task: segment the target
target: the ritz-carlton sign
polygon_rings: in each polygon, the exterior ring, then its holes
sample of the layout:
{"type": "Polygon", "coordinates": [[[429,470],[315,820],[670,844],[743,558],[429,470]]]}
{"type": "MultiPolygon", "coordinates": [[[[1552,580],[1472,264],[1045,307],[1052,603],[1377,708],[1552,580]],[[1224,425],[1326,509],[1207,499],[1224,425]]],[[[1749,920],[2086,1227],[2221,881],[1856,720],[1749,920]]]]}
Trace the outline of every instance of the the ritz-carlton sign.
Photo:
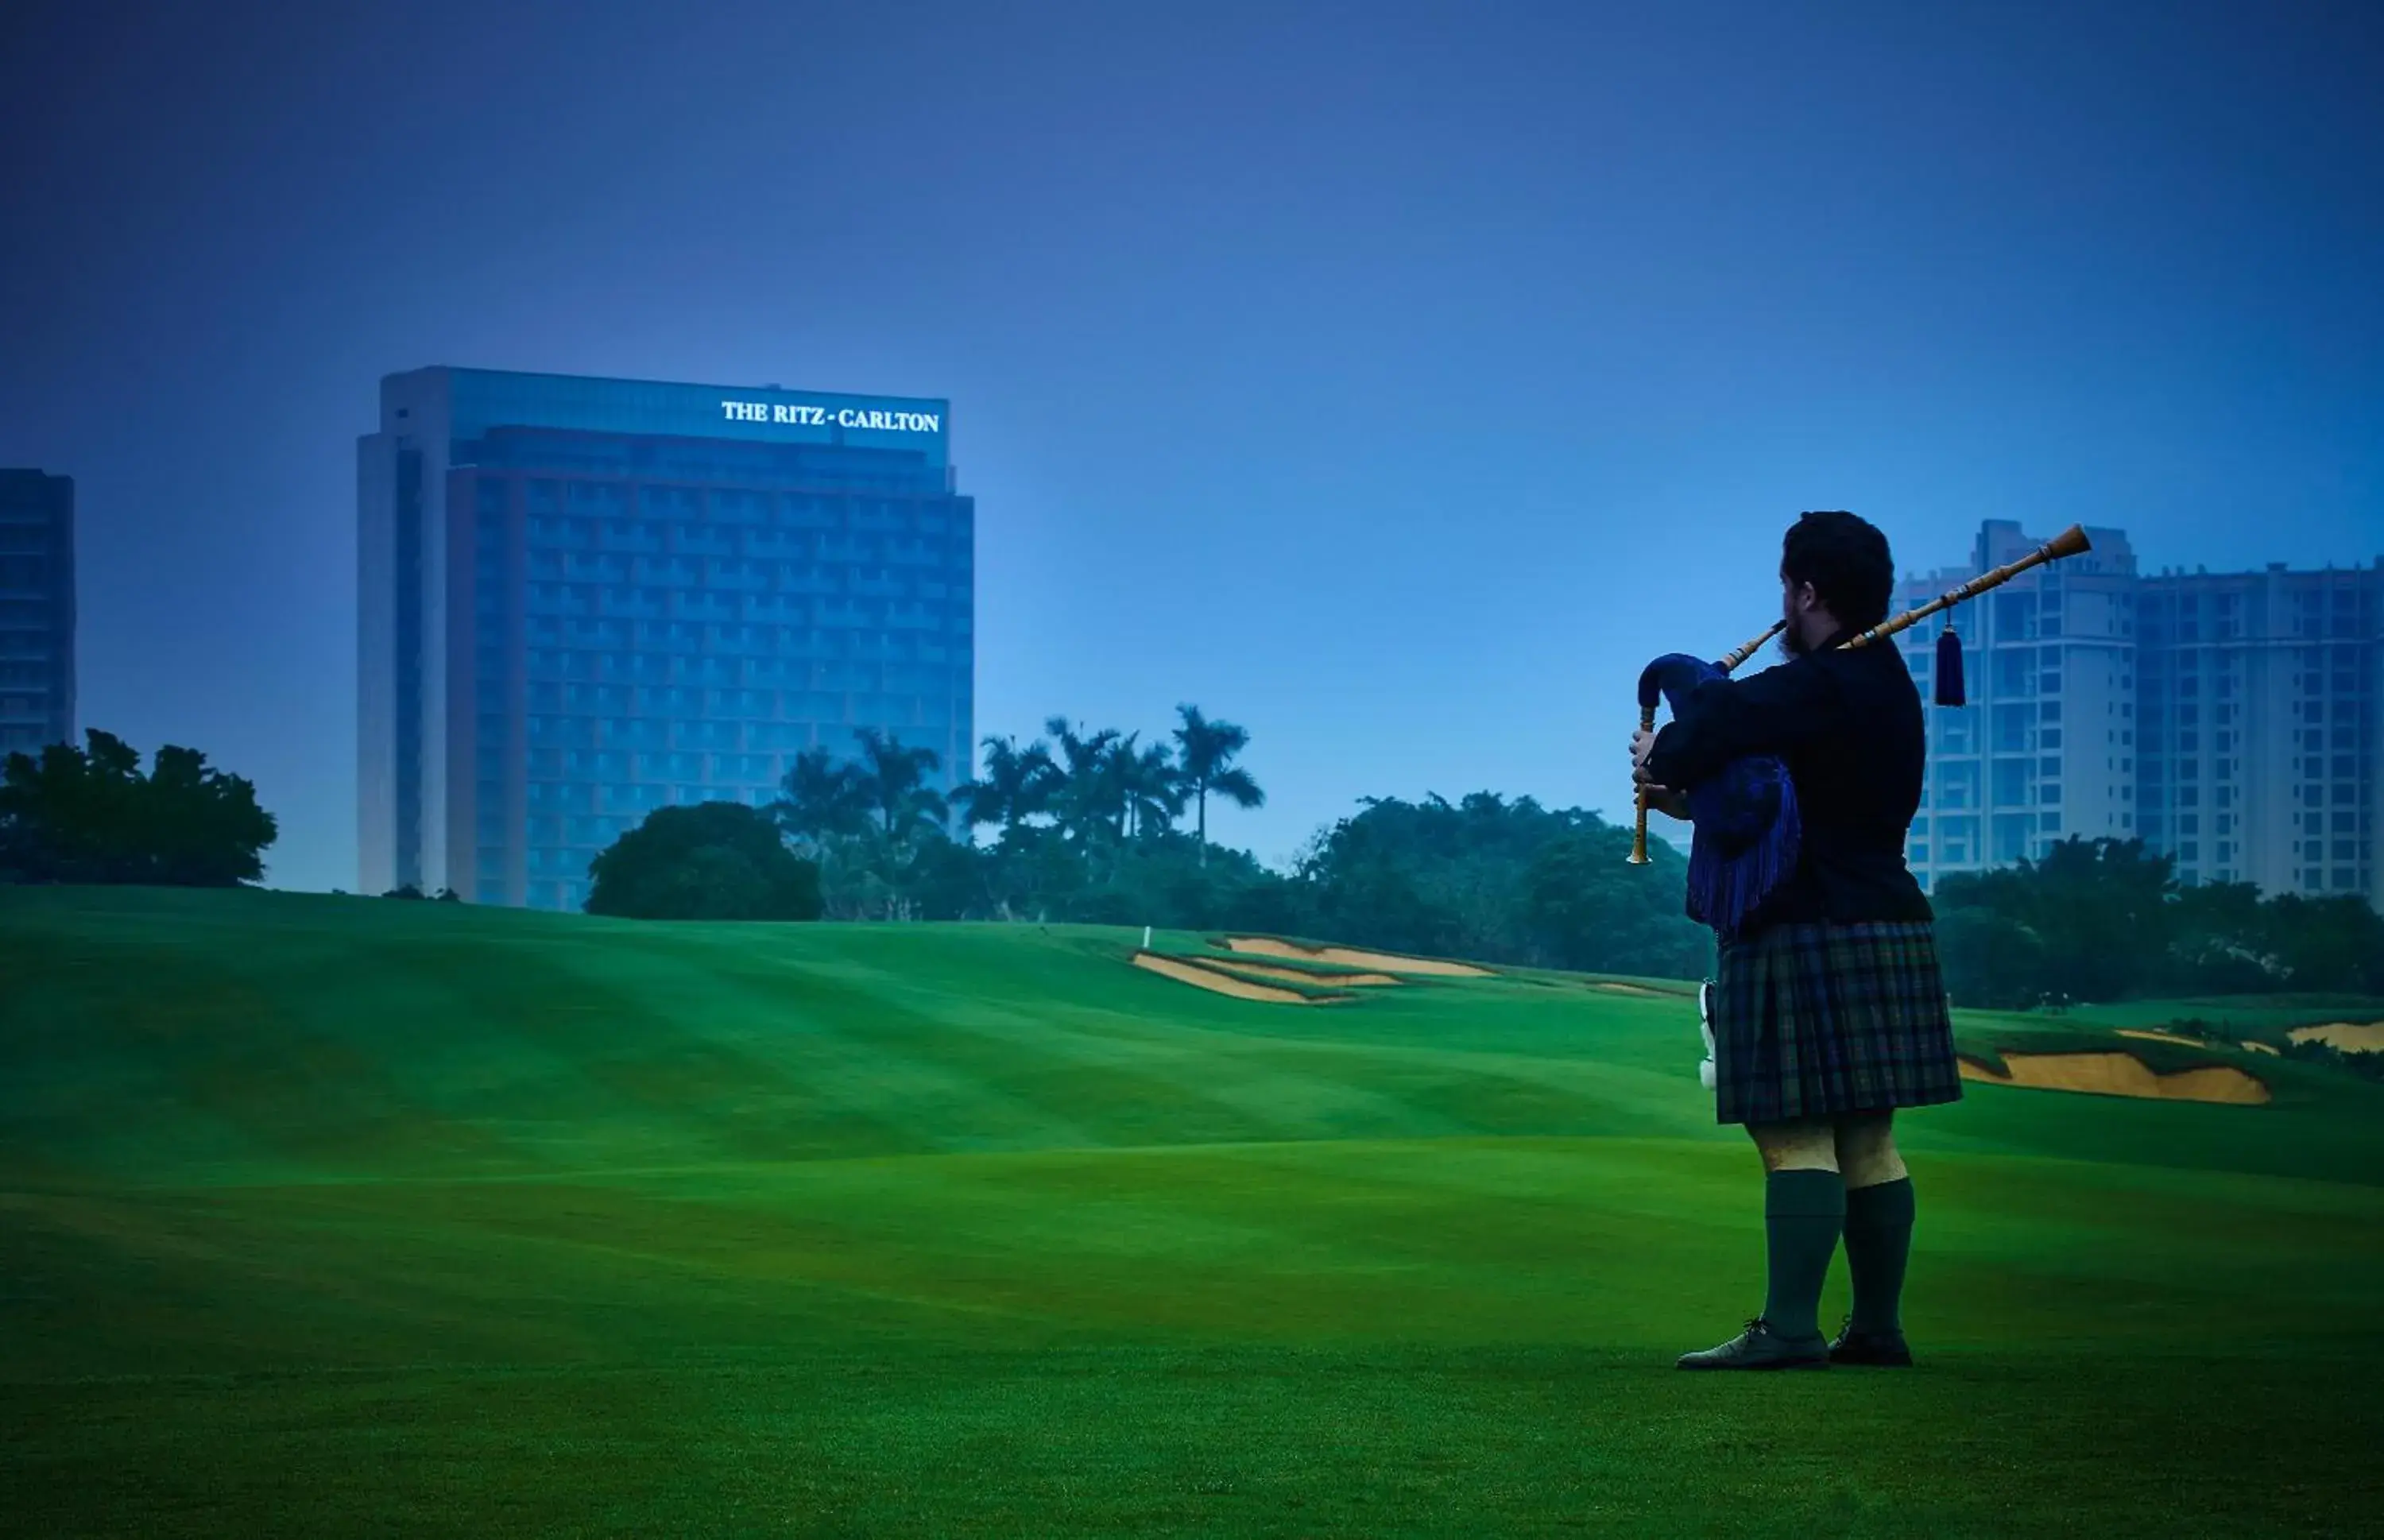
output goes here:
{"type": "Polygon", "coordinates": [[[790,404],[723,400],[724,420],[807,426],[825,426],[888,431],[940,432],[940,414],[846,408],[831,412],[826,408],[790,404]]]}

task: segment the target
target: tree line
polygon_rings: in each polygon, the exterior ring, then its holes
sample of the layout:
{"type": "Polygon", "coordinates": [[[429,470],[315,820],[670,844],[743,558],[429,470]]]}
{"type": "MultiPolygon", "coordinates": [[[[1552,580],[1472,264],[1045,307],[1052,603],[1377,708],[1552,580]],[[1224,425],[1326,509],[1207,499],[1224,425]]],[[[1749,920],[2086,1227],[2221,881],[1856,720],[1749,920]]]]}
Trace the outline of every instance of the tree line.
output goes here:
{"type": "MultiPolygon", "coordinates": [[[[1136,887],[1140,870],[1166,851],[1183,855],[1205,871],[1213,853],[1205,830],[1211,798],[1248,809],[1263,805],[1265,793],[1235,759],[1248,744],[1248,731],[1184,705],[1171,739],[1144,744],[1139,732],[1080,731],[1063,716],[1047,718],[1049,739],[985,739],[983,773],[940,794],[927,783],[939,756],[872,727],[858,728],[859,757],[840,763],[824,747],[798,755],[769,813],[798,853],[818,865],[823,912],[838,919],[1077,919],[1106,892],[1136,887]],[[995,835],[989,847],[977,846],[975,831],[989,825],[995,835]],[[1189,809],[1194,825],[1188,842],[1177,826],[1189,809]]],[[[609,904],[601,870],[589,908],[602,913],[609,904]]]]}
{"type": "MultiPolygon", "coordinates": [[[[1265,792],[1241,761],[1248,732],[1185,705],[1165,739],[1048,718],[1042,738],[986,739],[981,773],[942,795],[930,783],[936,754],[869,727],[857,732],[858,754],[841,763],[825,749],[799,755],[770,807],[718,802],[659,809],[595,858],[590,912],[653,918],[1037,921],[1262,931],[1519,965],[1680,975],[1704,969],[1711,948],[1681,912],[1686,863],[1660,842],[1648,867],[1626,866],[1630,832],[1593,813],[1479,791],[1459,801],[1371,798],[1310,840],[1284,872],[1208,838],[1210,803],[1260,807],[1265,792]]],[[[0,881],[227,886],[257,883],[277,829],[246,780],[208,767],[198,751],[168,746],[147,775],[129,744],[94,729],[86,751],[67,744],[10,757],[0,772],[0,881]]],[[[384,896],[423,899],[410,887],[384,896]]]]}
{"type": "MultiPolygon", "coordinates": [[[[1207,838],[1209,802],[1261,807],[1265,793],[1244,764],[1248,732],[1186,704],[1164,739],[1049,717],[1038,739],[987,738],[980,774],[939,794],[935,751],[862,727],[851,760],[816,748],[798,757],[770,807],[718,802],[660,809],[595,858],[590,913],[652,918],[1034,921],[1265,932],[1512,965],[1695,978],[1712,971],[1710,938],[1683,915],[1685,859],[1658,840],[1646,867],[1625,865],[1631,831],[1594,813],[1477,791],[1459,800],[1370,798],[1310,840],[1283,872],[1207,838]]],[[[2171,860],[2133,840],[2072,838],[2011,868],[1946,876],[1932,896],[1948,987],[1958,1005],[2015,1010],[2058,1002],[2268,992],[2384,994],[2384,920],[2361,896],[2263,898],[2249,883],[2180,887],[2171,860]]],[[[84,750],[59,744],[0,765],[0,881],[226,886],[257,882],[278,827],[245,779],[210,767],[198,751],[168,745],[147,771],[126,741],[94,728],[84,750]]]]}
{"type": "Polygon", "coordinates": [[[2308,897],[2289,893],[2265,898],[2249,883],[2179,885],[2172,858],[2147,851],[2142,839],[2072,838],[2016,866],[1945,876],[1934,892],[1937,944],[1956,1002],[1988,1009],[2017,1009],[2048,1003],[2273,992],[2384,994],[2384,920],[2363,896],[2308,897]]]}
{"type": "Polygon", "coordinates": [[[1265,793],[1240,760],[1248,732],[1185,704],[1167,740],[1048,717],[1043,738],[984,739],[982,773],[940,795],[928,783],[938,757],[873,728],[857,729],[858,756],[839,763],[824,748],[799,755],[772,807],[662,810],[597,859],[590,912],[648,917],[726,916],[723,895],[777,887],[780,918],[1027,921],[1262,931],[1512,965],[1680,976],[1707,966],[1711,943],[1683,913],[1685,860],[1658,843],[1648,867],[1628,866],[1631,832],[1591,813],[1480,791],[1458,801],[1373,798],[1313,838],[1283,873],[1207,838],[1209,801],[1260,807],[1265,793]],[[702,852],[707,883],[677,882],[702,852]]]}
{"type": "Polygon", "coordinates": [[[0,768],[0,882],[228,887],[262,880],[262,852],[278,836],[276,820],[259,806],[251,782],[208,766],[203,752],[172,744],[158,750],[145,774],[137,750],[115,735],[92,728],[85,748],[54,743],[36,755],[12,751],[0,768]]]}

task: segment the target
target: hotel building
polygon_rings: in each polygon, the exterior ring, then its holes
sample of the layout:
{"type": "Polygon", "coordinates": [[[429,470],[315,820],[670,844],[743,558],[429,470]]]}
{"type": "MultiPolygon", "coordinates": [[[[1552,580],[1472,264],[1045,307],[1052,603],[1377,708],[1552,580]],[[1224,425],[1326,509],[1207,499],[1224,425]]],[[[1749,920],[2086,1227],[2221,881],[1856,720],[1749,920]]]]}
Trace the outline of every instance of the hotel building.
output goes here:
{"type": "Polygon", "coordinates": [[[817,746],[851,760],[863,726],[937,752],[936,789],[968,777],[973,730],[974,508],[950,465],[947,403],[733,387],[436,368],[384,378],[379,430],[359,440],[360,867],[365,892],[408,884],[484,903],[577,910],[586,899],[591,858],[658,807],[718,800],[767,804],[798,752],[817,746]]]}

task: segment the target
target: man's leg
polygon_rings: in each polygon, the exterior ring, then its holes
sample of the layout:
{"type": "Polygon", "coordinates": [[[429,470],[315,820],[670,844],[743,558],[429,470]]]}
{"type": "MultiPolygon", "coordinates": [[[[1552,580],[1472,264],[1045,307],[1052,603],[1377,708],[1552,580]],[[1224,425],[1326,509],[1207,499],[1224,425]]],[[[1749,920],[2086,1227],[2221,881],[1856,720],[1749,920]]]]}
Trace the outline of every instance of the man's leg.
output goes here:
{"type": "Polygon", "coordinates": [[[1766,1223],[1768,1248],[1768,1287],[1763,1317],[1776,1336],[1800,1341],[1820,1336],[1818,1311],[1823,1283],[1845,1218],[1847,1202],[1831,1124],[1825,1120],[1804,1120],[1747,1125],[1767,1169],[1766,1223]]]}
{"type": "Polygon", "coordinates": [[[1797,1170],[1841,1171],[1837,1129],[1827,1120],[1801,1119],[1745,1125],[1769,1174],[1797,1170]]]}
{"type": "Polygon", "coordinates": [[[1844,1240],[1853,1287],[1852,1329],[1857,1333],[1889,1337],[1900,1334],[1900,1299],[1915,1212],[1912,1183],[1892,1136],[1892,1112],[1838,1119],[1835,1127],[1835,1154],[1845,1183],[1844,1240]]]}

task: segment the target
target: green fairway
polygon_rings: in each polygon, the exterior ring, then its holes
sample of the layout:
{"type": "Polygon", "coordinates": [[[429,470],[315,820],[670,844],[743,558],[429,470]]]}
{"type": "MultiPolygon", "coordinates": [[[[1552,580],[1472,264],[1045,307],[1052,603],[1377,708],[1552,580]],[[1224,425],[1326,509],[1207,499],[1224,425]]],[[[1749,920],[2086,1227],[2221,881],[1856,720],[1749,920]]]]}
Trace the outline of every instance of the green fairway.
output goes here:
{"type": "MultiPolygon", "coordinates": [[[[2218,1015],[2224,1001],[2058,1018],[1960,1016],[1967,1049],[2125,1047],[2158,1068],[2225,1062],[2268,1082],[2271,1105],[2218,1106],[1990,1087],[1898,1120],[1920,1205],[1904,1312],[1920,1368],[1775,1376],[1680,1374],[1673,1358],[1731,1336],[1762,1302],[1762,1171],[1742,1131],[1714,1124],[1691,1000],[1544,973],[1359,987],[1322,1006],[1235,1000],[1130,966],[1138,926],[645,925],[437,904],[270,894],[0,888],[0,1319],[8,1527],[34,1534],[2383,1534],[2384,1087],[2317,1064],[2110,1037],[2108,1026],[2218,1015]]],[[[1214,938],[1161,933],[1155,950],[1201,952],[1214,938]]],[[[1822,1305],[1831,1328],[1846,1298],[1842,1258],[1822,1305]]]]}

